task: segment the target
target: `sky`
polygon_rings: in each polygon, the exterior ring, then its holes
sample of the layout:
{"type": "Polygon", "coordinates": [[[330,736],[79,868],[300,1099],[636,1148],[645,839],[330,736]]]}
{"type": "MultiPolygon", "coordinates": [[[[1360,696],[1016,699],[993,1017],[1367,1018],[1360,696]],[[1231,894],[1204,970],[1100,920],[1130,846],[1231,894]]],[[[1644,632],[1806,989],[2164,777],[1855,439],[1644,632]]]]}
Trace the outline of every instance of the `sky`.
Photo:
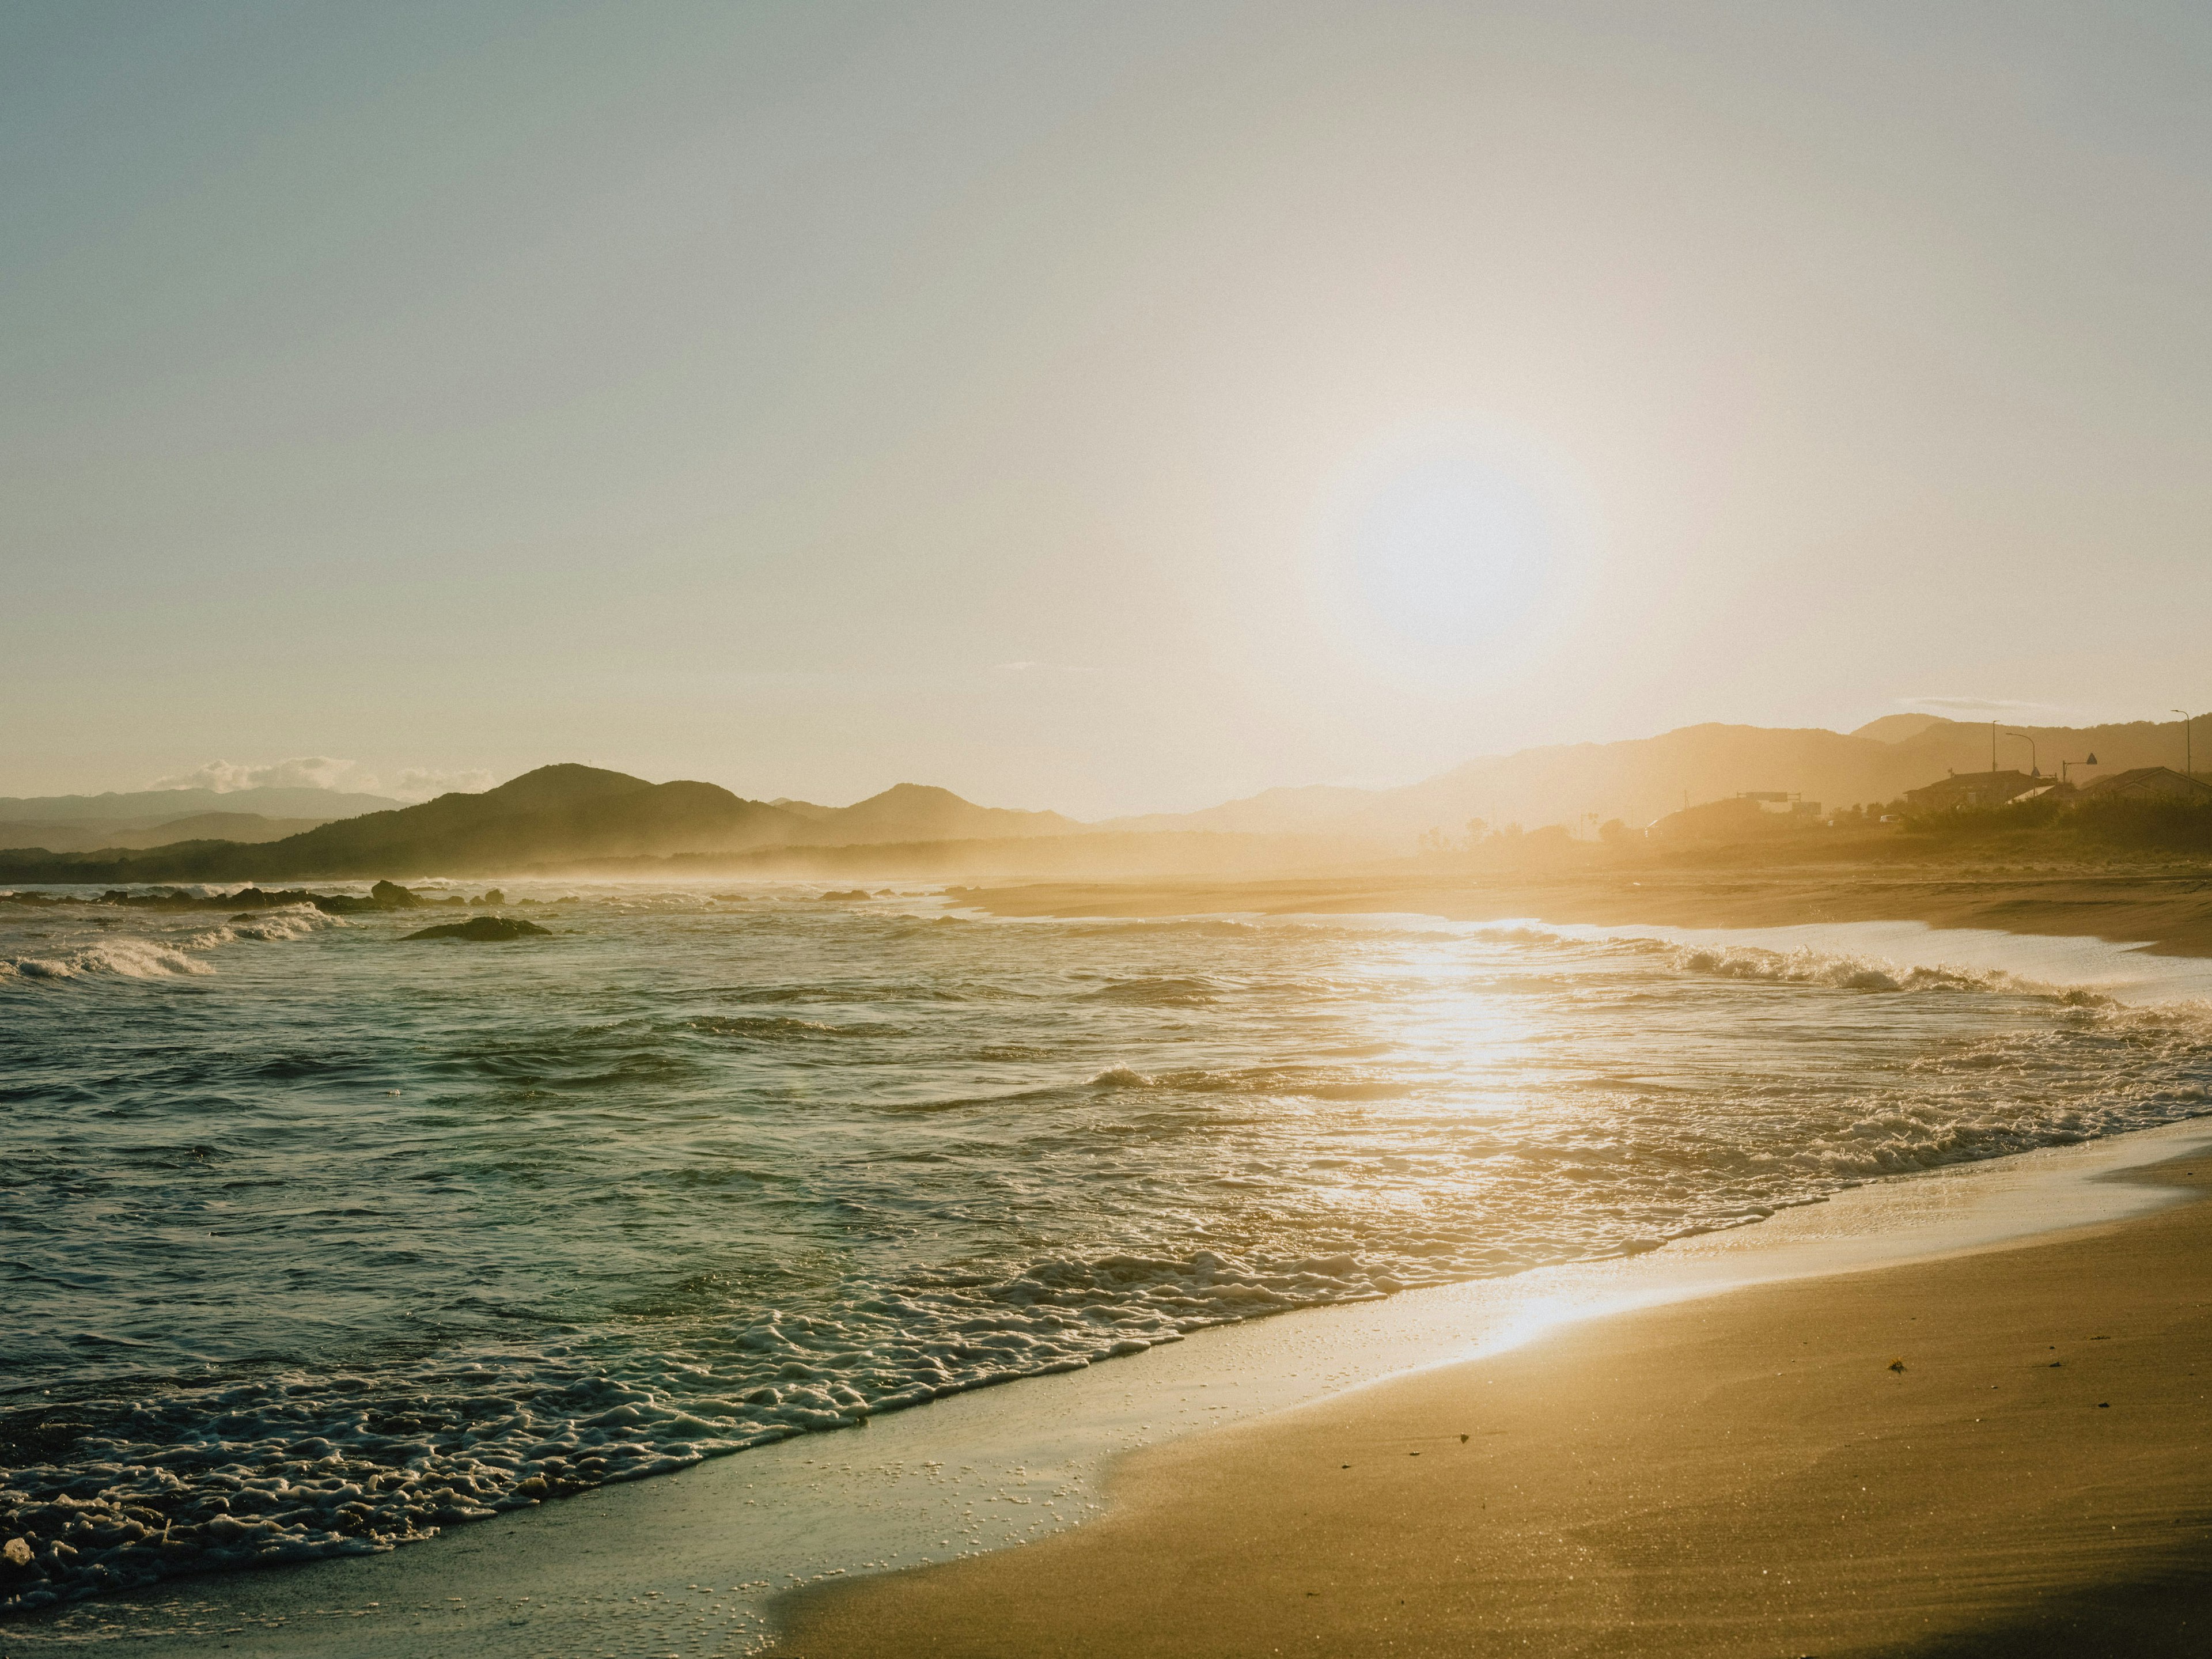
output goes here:
{"type": "Polygon", "coordinates": [[[1480,754],[1718,721],[1848,727],[1905,708],[2081,722],[2211,706],[2212,9],[2182,4],[1905,3],[1158,4],[220,3],[12,0],[0,9],[0,645],[8,663],[0,795],[260,778],[422,794],[568,760],[841,804],[906,780],[1083,817],[1199,806],[1276,784],[1406,782],[1480,754]]]}

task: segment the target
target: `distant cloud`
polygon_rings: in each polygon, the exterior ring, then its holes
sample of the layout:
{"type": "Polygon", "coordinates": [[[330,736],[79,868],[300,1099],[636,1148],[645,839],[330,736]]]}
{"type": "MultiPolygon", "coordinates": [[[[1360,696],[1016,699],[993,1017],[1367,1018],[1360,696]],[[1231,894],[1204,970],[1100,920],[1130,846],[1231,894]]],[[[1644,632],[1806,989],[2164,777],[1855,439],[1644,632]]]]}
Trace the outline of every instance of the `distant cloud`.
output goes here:
{"type": "Polygon", "coordinates": [[[295,757],[258,766],[240,764],[223,760],[212,761],[187,772],[157,779],[149,787],[155,789],[204,789],[222,793],[263,787],[340,788],[345,775],[356,770],[354,762],[323,757],[295,757]]]}
{"type": "Polygon", "coordinates": [[[1949,696],[1925,696],[1897,699],[1899,705],[1908,709],[1942,713],[1947,715],[1979,715],[1996,718],[2022,715],[2031,713],[2063,713],[2060,706],[2029,701],[1949,696]]]}
{"type": "Polygon", "coordinates": [[[481,769],[441,769],[417,768],[403,769],[387,783],[349,760],[325,757],[301,757],[255,766],[216,759],[188,771],[156,779],[148,787],[154,789],[205,789],[218,793],[273,787],[303,788],[381,794],[417,801],[449,792],[477,792],[489,787],[495,780],[493,772],[481,769]]]}
{"type": "Polygon", "coordinates": [[[1097,668],[1024,659],[996,665],[993,672],[1003,674],[1040,672],[1069,675],[1087,675],[1099,672],[1097,668]]]}
{"type": "Polygon", "coordinates": [[[495,774],[484,769],[466,769],[450,770],[404,769],[385,793],[411,799],[422,799],[448,793],[478,793],[490,787],[495,781],[495,774]]]}

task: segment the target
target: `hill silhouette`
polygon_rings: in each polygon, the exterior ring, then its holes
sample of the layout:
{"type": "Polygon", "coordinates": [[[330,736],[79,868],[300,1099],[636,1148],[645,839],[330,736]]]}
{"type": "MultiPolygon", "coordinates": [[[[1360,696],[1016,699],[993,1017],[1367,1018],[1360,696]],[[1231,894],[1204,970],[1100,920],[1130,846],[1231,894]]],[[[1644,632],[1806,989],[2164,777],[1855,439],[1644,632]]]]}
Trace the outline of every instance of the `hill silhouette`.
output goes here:
{"type": "MultiPolygon", "coordinates": [[[[1988,770],[1990,766],[1990,726],[1921,714],[1887,716],[1851,732],[1714,724],[1692,726],[1648,738],[1542,747],[1476,759],[1425,781],[1390,790],[1322,786],[1276,789],[1198,811],[1120,818],[1098,828],[1136,831],[1210,830],[1252,834],[1352,834],[1395,846],[1434,828],[1456,833],[1470,819],[1531,825],[1613,818],[1640,826],[1682,806],[1756,790],[1796,793],[1830,807],[1890,800],[1950,773],[1988,770]]],[[[2074,769],[2075,781],[2142,765],[2182,766],[2185,750],[2181,721],[2113,724],[2080,728],[1999,725],[1999,765],[2008,768],[2039,763],[2046,774],[2095,752],[2101,766],[2074,769]],[[2024,732],[2030,743],[2002,734],[2024,732]]]]}
{"type": "Polygon", "coordinates": [[[981,807],[943,789],[903,784],[850,807],[799,811],[744,799],[713,784],[686,781],[656,784],[618,772],[568,763],[543,767],[482,793],[450,793],[421,805],[346,817],[258,846],[205,838],[132,852],[112,847],[72,854],[34,847],[0,853],[0,878],[53,881],[282,880],[507,872],[633,860],[740,854],[767,848],[997,840],[1062,835],[1083,827],[1057,814],[981,807]]]}
{"type": "Polygon", "coordinates": [[[779,802],[775,805],[805,817],[813,826],[810,844],[841,845],[933,841],[975,840],[1082,833],[1089,826],[1054,812],[979,806],[942,787],[902,783],[847,808],[826,808],[803,802],[779,802]]]}
{"type": "Polygon", "coordinates": [[[274,818],[328,820],[402,806],[403,802],[384,796],[309,787],[264,787],[228,791],[198,788],[161,789],[90,794],[0,799],[0,823],[15,824],[40,822],[88,824],[126,822],[149,826],[206,813],[250,813],[274,818]]]}
{"type": "Polygon", "coordinates": [[[404,877],[458,871],[489,871],[592,860],[739,849],[777,843],[807,832],[805,821],[709,784],[685,781],[657,785],[623,774],[573,764],[545,766],[482,793],[450,793],[420,805],[341,819],[281,840],[249,847],[221,841],[188,842],[115,858],[99,853],[40,862],[17,850],[0,860],[12,878],[62,880],[283,879],[374,876],[404,877]],[[30,874],[60,864],[70,873],[30,874]]]}
{"type": "MultiPolygon", "coordinates": [[[[1850,732],[1705,724],[1636,740],[1549,746],[1476,759],[1425,781],[1391,790],[1322,786],[1277,789],[1201,811],[1083,824],[1054,812],[983,807],[941,788],[904,782],[848,807],[746,799],[715,785],[686,780],[660,784],[579,763],[544,766],[490,790],[348,817],[259,845],[240,845],[240,827],[214,819],[177,826],[204,837],[132,852],[120,826],[104,847],[24,845],[0,854],[0,879],[59,883],[484,875],[645,860],[747,855],[769,848],[903,848],[1000,846],[1054,838],[1067,843],[1056,862],[1072,865],[1089,845],[1127,860],[1130,836],[1195,832],[1243,838],[1258,857],[1255,838],[1324,843],[1339,857],[1360,846],[1381,854],[1407,849],[1431,829],[1457,836],[1468,823],[1647,823],[1684,806],[1757,790],[1796,793],[1831,808],[1890,801],[1948,775],[1990,769],[1991,728],[1922,714],[1899,714],[1850,732]]],[[[1998,726],[1998,761],[2004,768],[2100,761],[2073,769],[2076,782],[2139,766],[2180,765],[2185,750],[2180,722],[2061,727],[1998,726]]],[[[0,819],[0,829],[29,836],[39,826],[0,819]]],[[[153,792],[171,800],[194,792],[153,792]]]]}

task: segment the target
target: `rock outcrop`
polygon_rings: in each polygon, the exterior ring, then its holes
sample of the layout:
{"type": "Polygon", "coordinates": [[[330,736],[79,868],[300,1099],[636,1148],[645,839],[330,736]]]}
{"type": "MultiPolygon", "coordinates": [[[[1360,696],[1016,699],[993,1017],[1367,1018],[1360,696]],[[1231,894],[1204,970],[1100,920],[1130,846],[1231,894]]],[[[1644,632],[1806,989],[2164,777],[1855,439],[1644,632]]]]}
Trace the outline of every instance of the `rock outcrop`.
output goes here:
{"type": "Polygon", "coordinates": [[[426,927],[404,937],[407,941],[453,939],[472,942],[506,942],[529,936],[547,936],[550,930],[521,919],[488,915],[473,917],[465,922],[449,923],[426,927]]]}

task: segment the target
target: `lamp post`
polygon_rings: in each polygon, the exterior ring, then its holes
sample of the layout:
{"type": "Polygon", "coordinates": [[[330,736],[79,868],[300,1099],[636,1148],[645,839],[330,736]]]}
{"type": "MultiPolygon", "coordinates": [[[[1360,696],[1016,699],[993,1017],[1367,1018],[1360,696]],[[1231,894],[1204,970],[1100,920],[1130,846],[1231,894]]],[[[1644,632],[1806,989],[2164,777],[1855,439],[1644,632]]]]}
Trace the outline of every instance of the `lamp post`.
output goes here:
{"type": "Polygon", "coordinates": [[[2034,739],[2027,733],[2017,732],[2008,732],[2004,735],[2029,742],[2031,749],[2031,775],[2039,777],[2039,764],[2037,758],[2037,750],[2034,739]]]}
{"type": "Polygon", "coordinates": [[[2195,716],[2182,709],[2173,708],[2169,711],[2184,716],[2185,748],[2185,775],[2193,777],[2193,757],[2191,752],[2192,726],[2195,716]]]}

